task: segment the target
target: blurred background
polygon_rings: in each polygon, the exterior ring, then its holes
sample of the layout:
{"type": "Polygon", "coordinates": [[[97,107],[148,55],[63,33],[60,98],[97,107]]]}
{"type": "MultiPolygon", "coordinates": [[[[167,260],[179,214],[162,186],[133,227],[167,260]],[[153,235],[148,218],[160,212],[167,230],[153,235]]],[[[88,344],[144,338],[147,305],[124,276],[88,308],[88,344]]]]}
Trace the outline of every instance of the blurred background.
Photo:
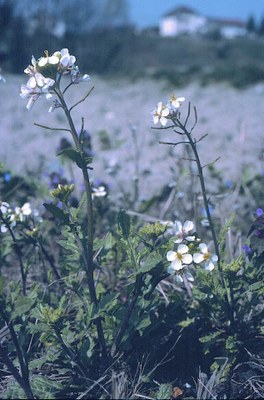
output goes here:
{"type": "Polygon", "coordinates": [[[43,49],[47,49],[51,52],[63,47],[68,47],[72,54],[77,54],[80,69],[101,74],[120,74],[133,77],[148,75],[158,78],[164,77],[173,83],[184,84],[190,79],[198,76],[204,79],[229,79],[238,87],[264,78],[264,4],[257,0],[208,1],[196,0],[179,1],[173,0],[61,0],[0,0],[0,65],[3,71],[19,73],[27,66],[32,54],[39,58],[43,53],[43,49]],[[239,76],[234,76],[233,71],[239,66],[239,76]]]}
{"type": "Polygon", "coordinates": [[[264,2],[257,0],[92,0],[0,0],[0,61],[1,73],[7,82],[0,84],[1,102],[0,159],[8,169],[30,174],[53,174],[61,169],[59,157],[55,157],[60,141],[66,139],[64,134],[36,128],[33,123],[47,124],[52,127],[62,126],[65,120],[61,110],[47,114],[50,104],[42,97],[29,113],[25,108],[27,103],[19,97],[20,85],[26,83],[27,78],[23,72],[30,62],[32,54],[38,59],[46,49],[51,53],[65,47],[76,57],[80,72],[91,74],[91,80],[88,84],[75,86],[68,98],[69,104],[79,101],[93,85],[95,89],[87,101],[80,104],[73,112],[78,129],[83,116],[89,133],[94,162],[93,178],[108,182],[114,192],[129,190],[134,184],[136,196],[144,198],[156,193],[162,185],[179,180],[180,168],[174,163],[181,159],[183,150],[178,146],[172,150],[169,146],[160,146],[158,140],[172,141],[168,131],[153,131],[151,113],[158,101],[167,101],[173,92],[187,98],[181,109],[184,115],[189,101],[197,107],[199,119],[195,132],[197,139],[208,132],[209,138],[198,145],[204,164],[209,164],[220,157],[216,167],[229,185],[260,172],[264,178],[264,116],[262,107],[264,90],[264,2]],[[120,181],[125,189],[120,189],[120,181]]]}

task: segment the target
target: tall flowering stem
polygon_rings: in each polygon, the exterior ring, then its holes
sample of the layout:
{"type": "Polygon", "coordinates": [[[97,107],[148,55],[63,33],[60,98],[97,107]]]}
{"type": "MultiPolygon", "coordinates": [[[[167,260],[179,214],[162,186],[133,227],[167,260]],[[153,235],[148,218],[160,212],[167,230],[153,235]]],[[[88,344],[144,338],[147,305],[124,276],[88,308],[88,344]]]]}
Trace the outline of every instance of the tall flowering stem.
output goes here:
{"type": "Polygon", "coordinates": [[[226,286],[222,269],[221,260],[218,242],[209,206],[203,171],[204,166],[202,166],[197,149],[197,143],[201,141],[206,135],[197,140],[192,136],[192,132],[197,123],[198,120],[196,108],[194,106],[194,112],[195,120],[193,125],[190,130],[187,127],[191,112],[191,106],[189,102],[187,114],[184,122],[181,121],[181,115],[179,108],[185,99],[184,97],[178,98],[178,100],[174,94],[166,105],[159,103],[157,109],[152,112],[153,120],[154,124],[160,123],[163,128],[157,128],[160,129],[168,129],[172,128],[174,132],[182,136],[184,140],[174,143],[159,141],[161,143],[175,146],[181,144],[185,144],[190,145],[194,156],[190,161],[195,161],[198,171],[198,175],[205,209],[214,244],[217,261],[219,278],[220,282],[226,293],[225,297],[227,305],[231,328],[234,326],[234,316],[232,302],[228,295],[228,290],[226,286]],[[166,125],[171,122],[170,126],[166,126],[166,125]],[[162,113],[159,111],[162,110],[162,113]]]}
{"type": "MultiPolygon", "coordinates": [[[[28,99],[27,110],[31,109],[40,96],[45,97],[49,100],[55,98],[52,105],[49,109],[49,113],[58,108],[62,108],[68,121],[69,129],[57,128],[54,130],[67,131],[71,133],[77,153],[76,157],[78,158],[77,165],[82,171],[85,189],[87,204],[87,229],[85,233],[87,234],[87,242],[78,241],[86,274],[91,300],[96,309],[98,302],[93,273],[94,273],[93,252],[93,233],[94,229],[93,218],[92,192],[86,159],[82,144],[82,135],[84,131],[83,122],[82,118],[82,127],[80,136],[77,132],[71,114],[72,110],[89,96],[93,88],[87,93],[85,97],[69,108],[66,102],[64,95],[71,86],[79,83],[88,81],[90,78],[86,73],[81,79],[78,66],[75,65],[76,58],[72,55],[70,55],[68,49],[64,48],[49,56],[48,51],[45,51],[45,56],[37,60],[32,55],[32,65],[29,65],[24,71],[29,77],[27,84],[21,86],[21,92],[20,97],[28,99]],[[61,91],[61,80],[64,75],[70,75],[70,83],[61,91]]],[[[102,326],[101,319],[97,318],[95,322],[103,356],[107,357],[106,345],[102,326]]],[[[43,128],[52,130],[55,129],[42,125],[34,124],[43,128]]]]}
{"type": "Polygon", "coordinates": [[[205,183],[203,172],[203,168],[201,164],[200,158],[196,146],[196,141],[192,137],[190,132],[186,129],[186,124],[182,124],[180,120],[177,117],[174,123],[175,127],[180,128],[187,138],[193,152],[198,171],[198,175],[199,177],[202,195],[206,213],[213,241],[214,242],[215,252],[218,258],[218,269],[221,283],[224,287],[224,280],[221,265],[221,261],[218,243],[214,225],[210,211],[205,183]]]}
{"type": "Polygon", "coordinates": [[[190,113],[190,104],[189,106],[188,114],[184,125],[177,116],[173,121],[175,128],[180,128],[182,134],[186,135],[188,142],[191,147],[197,167],[200,184],[205,210],[213,240],[216,254],[218,258],[217,262],[218,268],[219,278],[222,286],[225,290],[225,298],[228,309],[228,313],[231,325],[231,330],[234,325],[234,314],[231,300],[228,296],[228,289],[227,289],[223,274],[220,254],[218,242],[210,210],[207,195],[204,176],[203,171],[203,167],[201,163],[199,155],[196,147],[197,141],[193,138],[191,134],[193,129],[197,122],[197,113],[194,107],[195,115],[195,123],[190,132],[186,127],[190,113]]]}

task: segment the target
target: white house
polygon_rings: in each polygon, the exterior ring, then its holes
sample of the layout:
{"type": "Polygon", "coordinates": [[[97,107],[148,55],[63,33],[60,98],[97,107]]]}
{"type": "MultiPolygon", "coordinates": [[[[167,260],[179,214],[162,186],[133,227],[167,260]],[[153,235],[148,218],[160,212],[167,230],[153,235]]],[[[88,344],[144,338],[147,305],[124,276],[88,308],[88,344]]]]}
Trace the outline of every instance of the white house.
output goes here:
{"type": "Polygon", "coordinates": [[[246,23],[240,20],[228,19],[208,19],[208,31],[213,30],[218,31],[222,37],[224,37],[227,39],[232,39],[239,36],[243,36],[247,34],[247,30],[246,23]]]}
{"type": "Polygon", "coordinates": [[[191,34],[198,32],[205,26],[207,22],[207,18],[199,14],[195,11],[188,7],[177,7],[177,8],[163,16],[160,22],[159,28],[159,32],[161,36],[166,37],[173,37],[184,33],[191,34]]]}

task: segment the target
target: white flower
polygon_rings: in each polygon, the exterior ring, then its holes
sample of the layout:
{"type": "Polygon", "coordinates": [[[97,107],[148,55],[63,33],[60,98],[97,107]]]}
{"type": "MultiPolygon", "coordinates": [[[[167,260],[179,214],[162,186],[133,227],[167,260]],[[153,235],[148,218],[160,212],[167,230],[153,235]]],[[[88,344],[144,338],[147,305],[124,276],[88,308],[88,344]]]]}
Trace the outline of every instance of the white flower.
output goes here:
{"type": "Polygon", "coordinates": [[[200,245],[199,243],[199,248],[201,252],[202,253],[194,253],[193,256],[193,261],[197,264],[204,262],[205,262],[204,267],[207,270],[211,271],[214,269],[215,265],[215,264],[218,260],[218,256],[209,252],[208,249],[207,245],[203,243],[201,243],[200,245]]]}
{"type": "Polygon", "coordinates": [[[73,67],[76,60],[75,56],[69,54],[69,52],[67,48],[64,48],[60,51],[61,57],[59,61],[59,65],[63,70],[68,68],[73,67]]]}
{"type": "Polygon", "coordinates": [[[104,186],[100,186],[97,188],[93,188],[92,198],[97,197],[105,197],[107,194],[106,188],[104,186]]]}
{"type": "Polygon", "coordinates": [[[3,201],[4,202],[0,201],[0,210],[2,214],[7,214],[8,210],[9,212],[10,206],[8,203],[3,201]]]}
{"type": "Polygon", "coordinates": [[[180,221],[175,221],[174,225],[175,229],[175,232],[176,240],[173,241],[176,243],[180,243],[184,240],[191,242],[195,240],[195,236],[189,236],[188,233],[194,229],[194,223],[191,221],[187,221],[189,220],[185,221],[183,225],[182,224],[180,221]]]}
{"type": "MultiPolygon", "coordinates": [[[[10,227],[14,227],[16,224],[14,213],[10,206],[7,202],[4,202],[0,201],[0,210],[2,214],[3,219],[7,221],[10,227]]],[[[6,233],[8,230],[8,228],[6,224],[5,223],[1,225],[0,228],[1,233],[6,233]]]]}
{"type": "Polygon", "coordinates": [[[33,74],[35,75],[31,75],[26,85],[21,85],[21,91],[20,95],[22,99],[26,98],[29,99],[27,106],[26,106],[29,111],[33,106],[34,102],[38,99],[41,94],[45,94],[47,99],[48,98],[49,98],[53,95],[48,91],[51,90],[55,82],[53,79],[49,78],[45,78],[42,74],[38,73],[33,74]]]}
{"type": "Polygon", "coordinates": [[[153,119],[153,123],[156,124],[160,122],[162,126],[166,126],[167,122],[168,121],[166,117],[169,115],[169,109],[161,102],[159,102],[156,109],[152,112],[153,119]]]}
{"type": "Polygon", "coordinates": [[[81,77],[81,81],[86,82],[90,80],[90,76],[88,74],[84,74],[82,78],[81,77]]]}
{"type": "Polygon", "coordinates": [[[41,57],[37,63],[37,65],[41,68],[48,65],[55,65],[59,64],[60,60],[59,56],[59,52],[57,52],[50,56],[41,57]]]}
{"type": "Polygon", "coordinates": [[[28,216],[32,213],[32,211],[31,207],[29,203],[25,203],[21,208],[19,207],[15,207],[15,215],[16,217],[20,222],[24,221],[25,218],[23,217],[28,216]]]}
{"type": "Polygon", "coordinates": [[[168,273],[172,274],[184,268],[184,266],[192,263],[192,255],[188,253],[189,249],[187,245],[181,244],[178,247],[177,251],[171,251],[167,252],[167,260],[171,262],[171,264],[168,268],[168,273]]]}
{"type": "Polygon", "coordinates": [[[172,110],[174,110],[178,109],[181,105],[181,103],[185,101],[185,97],[181,97],[177,98],[175,95],[174,93],[169,101],[169,105],[172,110]]]}

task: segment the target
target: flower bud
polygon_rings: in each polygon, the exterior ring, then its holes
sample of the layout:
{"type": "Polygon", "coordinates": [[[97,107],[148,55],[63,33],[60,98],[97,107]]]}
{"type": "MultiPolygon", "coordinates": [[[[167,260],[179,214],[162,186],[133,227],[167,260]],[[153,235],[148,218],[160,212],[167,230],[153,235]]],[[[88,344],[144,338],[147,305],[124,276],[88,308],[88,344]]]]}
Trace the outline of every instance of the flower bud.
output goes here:
{"type": "Polygon", "coordinates": [[[59,184],[57,188],[53,190],[50,191],[51,195],[56,198],[65,203],[67,202],[68,198],[70,195],[74,190],[75,186],[74,184],[68,185],[63,185],[59,184]]]}

